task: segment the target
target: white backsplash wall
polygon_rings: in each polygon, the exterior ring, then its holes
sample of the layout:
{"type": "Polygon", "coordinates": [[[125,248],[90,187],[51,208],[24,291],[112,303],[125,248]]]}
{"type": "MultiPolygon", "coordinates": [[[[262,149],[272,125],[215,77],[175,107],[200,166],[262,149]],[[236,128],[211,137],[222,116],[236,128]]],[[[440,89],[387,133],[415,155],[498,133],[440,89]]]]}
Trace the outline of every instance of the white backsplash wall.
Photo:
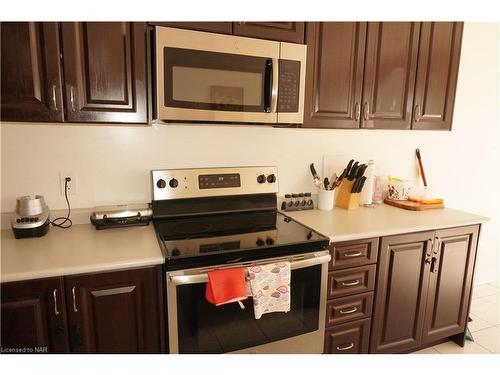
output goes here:
{"type": "Polygon", "coordinates": [[[500,154],[499,93],[500,75],[499,40],[500,24],[465,23],[458,87],[452,132],[351,130],[287,129],[252,126],[181,125],[125,126],[5,123],[1,125],[1,212],[14,211],[16,196],[28,194],[42,194],[52,209],[65,208],[64,198],[60,192],[58,172],[73,172],[76,176],[76,195],[69,196],[73,207],[80,208],[98,205],[143,202],[151,201],[150,170],[160,168],[174,168],[245,165],[276,165],[279,170],[280,193],[314,190],[308,166],[313,161],[320,172],[324,154],[350,154],[359,159],[375,159],[377,174],[417,179],[418,173],[414,153],[416,147],[420,148],[429,185],[444,197],[447,206],[488,216],[492,219],[482,231],[476,283],[498,280],[500,243],[499,235],[500,207],[499,188],[500,154]]]}

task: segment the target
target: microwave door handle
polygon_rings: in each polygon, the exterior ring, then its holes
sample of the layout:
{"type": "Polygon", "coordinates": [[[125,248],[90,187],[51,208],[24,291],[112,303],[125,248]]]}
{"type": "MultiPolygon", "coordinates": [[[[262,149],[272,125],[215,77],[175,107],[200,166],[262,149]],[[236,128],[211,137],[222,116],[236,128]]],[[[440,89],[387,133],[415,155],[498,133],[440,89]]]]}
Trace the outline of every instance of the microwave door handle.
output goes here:
{"type": "Polygon", "coordinates": [[[273,83],[273,59],[267,59],[265,64],[264,83],[264,112],[268,113],[271,112],[272,97],[273,83]]]}
{"type": "MultiPolygon", "coordinates": [[[[175,276],[167,275],[171,283],[176,286],[182,285],[193,284],[208,283],[208,273],[201,273],[200,274],[190,275],[181,275],[175,276]]],[[[315,266],[320,264],[329,263],[332,257],[328,254],[320,256],[291,262],[290,266],[292,270],[315,266]]],[[[253,266],[262,265],[267,263],[255,263],[251,265],[253,266]]],[[[282,259],[273,261],[274,262],[282,261],[287,259],[282,259]]]]}
{"type": "Polygon", "coordinates": [[[270,112],[272,113],[276,113],[277,111],[278,92],[279,76],[279,63],[278,59],[274,58],[276,59],[272,59],[273,66],[272,73],[272,82],[271,101],[271,105],[270,112]]]}

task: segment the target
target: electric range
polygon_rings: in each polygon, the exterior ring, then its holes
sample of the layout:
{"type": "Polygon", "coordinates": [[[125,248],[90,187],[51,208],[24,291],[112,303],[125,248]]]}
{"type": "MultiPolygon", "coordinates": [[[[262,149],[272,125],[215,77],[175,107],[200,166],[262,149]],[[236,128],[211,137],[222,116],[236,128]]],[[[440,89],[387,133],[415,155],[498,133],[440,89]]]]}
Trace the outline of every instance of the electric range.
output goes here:
{"type": "Polygon", "coordinates": [[[154,227],[165,261],[169,347],[170,353],[214,353],[237,352],[287,353],[321,353],[323,349],[328,264],[331,258],[327,249],[329,239],[278,211],[277,206],[278,180],[276,167],[236,167],[226,168],[152,170],[153,201],[152,206],[154,227]],[[278,313],[267,314],[258,320],[254,319],[251,297],[243,303],[249,307],[241,311],[232,304],[216,307],[205,301],[204,293],[209,271],[229,267],[247,267],[277,261],[289,261],[291,268],[292,309],[288,314],[278,313]]]}

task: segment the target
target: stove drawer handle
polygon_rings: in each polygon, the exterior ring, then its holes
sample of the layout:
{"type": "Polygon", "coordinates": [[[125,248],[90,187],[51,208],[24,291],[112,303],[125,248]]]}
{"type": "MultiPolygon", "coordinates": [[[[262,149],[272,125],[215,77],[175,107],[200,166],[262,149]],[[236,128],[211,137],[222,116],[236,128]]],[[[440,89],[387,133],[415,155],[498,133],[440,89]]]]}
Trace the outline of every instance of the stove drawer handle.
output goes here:
{"type": "MultiPolygon", "coordinates": [[[[178,276],[166,275],[171,283],[176,286],[190,284],[208,283],[208,273],[201,273],[200,274],[188,275],[176,275],[178,276]]],[[[328,254],[322,256],[291,262],[291,270],[304,268],[326,263],[329,263],[332,257],[328,254]]],[[[262,263],[255,263],[250,266],[255,266],[268,264],[264,262],[262,263]]],[[[286,261],[288,259],[277,259],[272,262],[286,261]]],[[[235,267],[233,265],[229,267],[221,267],[217,269],[230,268],[235,267]]],[[[246,270],[245,274],[248,276],[248,272],[246,270]]]]}
{"type": "Polygon", "coordinates": [[[356,251],[358,252],[352,252],[346,253],[345,252],[344,257],[357,257],[362,255],[362,252],[360,251],[356,251]]]}

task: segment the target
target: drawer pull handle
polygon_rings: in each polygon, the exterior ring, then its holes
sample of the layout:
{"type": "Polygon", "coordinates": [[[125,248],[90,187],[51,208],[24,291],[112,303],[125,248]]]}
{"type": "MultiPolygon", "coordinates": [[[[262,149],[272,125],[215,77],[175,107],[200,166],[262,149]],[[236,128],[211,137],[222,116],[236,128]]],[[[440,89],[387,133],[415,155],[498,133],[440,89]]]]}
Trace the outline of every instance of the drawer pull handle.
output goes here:
{"type": "Polygon", "coordinates": [[[357,280],[347,281],[343,281],[341,284],[344,286],[354,286],[360,284],[360,280],[358,278],[357,280]]]}
{"type": "Polygon", "coordinates": [[[354,343],[350,342],[352,343],[342,346],[337,346],[336,349],[340,351],[345,351],[353,348],[354,347],[354,343]]]}
{"type": "Polygon", "coordinates": [[[352,252],[346,253],[345,252],[344,257],[348,258],[346,257],[357,257],[362,255],[362,252],[360,251],[356,251],[358,252],[352,252]]]}
{"type": "Polygon", "coordinates": [[[356,306],[348,310],[342,310],[344,309],[339,310],[339,313],[342,314],[350,314],[355,312],[359,309],[356,306]]]}

